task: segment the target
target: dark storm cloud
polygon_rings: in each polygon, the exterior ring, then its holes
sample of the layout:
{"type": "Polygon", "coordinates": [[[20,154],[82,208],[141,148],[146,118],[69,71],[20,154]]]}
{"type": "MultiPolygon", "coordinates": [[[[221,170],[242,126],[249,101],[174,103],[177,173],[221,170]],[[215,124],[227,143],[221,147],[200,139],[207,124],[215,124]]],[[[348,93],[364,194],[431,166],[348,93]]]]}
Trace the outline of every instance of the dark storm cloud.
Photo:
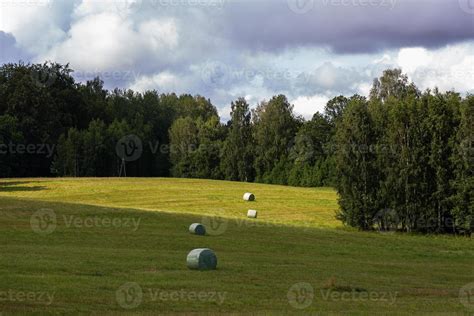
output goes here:
{"type": "Polygon", "coordinates": [[[437,48],[449,44],[474,39],[474,9],[469,11],[469,0],[418,0],[272,0],[250,1],[241,0],[228,2],[223,13],[221,34],[235,43],[247,49],[272,51],[299,46],[327,46],[337,53],[370,53],[384,49],[412,46],[422,46],[428,48],[437,48]]]}

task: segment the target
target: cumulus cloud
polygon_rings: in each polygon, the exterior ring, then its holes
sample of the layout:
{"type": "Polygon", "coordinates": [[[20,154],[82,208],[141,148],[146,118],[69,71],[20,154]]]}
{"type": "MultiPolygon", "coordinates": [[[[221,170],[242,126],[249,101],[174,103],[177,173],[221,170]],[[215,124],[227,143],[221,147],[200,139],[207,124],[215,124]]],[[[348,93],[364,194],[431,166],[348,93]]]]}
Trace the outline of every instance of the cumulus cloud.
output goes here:
{"type": "Polygon", "coordinates": [[[467,44],[453,45],[440,49],[430,51],[424,48],[411,48],[401,49],[398,54],[397,63],[408,75],[420,88],[425,89],[437,87],[443,91],[455,90],[462,92],[474,92],[474,44],[467,44]]]}
{"type": "Polygon", "coordinates": [[[52,47],[63,39],[65,35],[65,30],[68,26],[70,16],[75,2],[71,1],[53,2],[53,0],[36,0],[26,1],[0,0],[0,30],[12,34],[15,38],[19,47],[32,54],[41,54],[52,47]]]}
{"type": "Polygon", "coordinates": [[[131,21],[123,20],[118,16],[107,12],[87,16],[73,25],[68,33],[68,38],[46,54],[45,58],[78,65],[82,69],[91,69],[104,70],[128,68],[141,62],[142,58],[150,54],[158,54],[163,50],[171,49],[177,45],[178,37],[176,26],[172,20],[158,21],[152,20],[141,23],[136,30],[131,21]]]}

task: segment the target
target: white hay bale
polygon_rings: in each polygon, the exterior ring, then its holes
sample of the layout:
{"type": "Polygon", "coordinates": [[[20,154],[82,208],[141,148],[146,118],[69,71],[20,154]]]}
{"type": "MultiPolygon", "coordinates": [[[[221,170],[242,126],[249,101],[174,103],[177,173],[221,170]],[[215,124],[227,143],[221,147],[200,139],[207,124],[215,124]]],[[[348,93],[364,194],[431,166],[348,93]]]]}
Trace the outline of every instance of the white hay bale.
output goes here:
{"type": "Polygon", "coordinates": [[[189,232],[192,234],[203,236],[206,235],[206,230],[205,226],[199,223],[192,223],[189,228],[189,232]]]}
{"type": "Polygon", "coordinates": [[[255,195],[252,193],[245,193],[243,197],[244,200],[247,201],[255,201],[255,195]]]}
{"type": "Polygon", "coordinates": [[[248,210],[247,216],[248,218],[252,218],[256,219],[258,214],[259,213],[255,210],[248,210]]]}
{"type": "Polygon", "coordinates": [[[187,257],[187,268],[194,270],[215,270],[217,267],[217,258],[214,252],[210,249],[206,248],[200,249],[195,249],[190,252],[187,257]]]}

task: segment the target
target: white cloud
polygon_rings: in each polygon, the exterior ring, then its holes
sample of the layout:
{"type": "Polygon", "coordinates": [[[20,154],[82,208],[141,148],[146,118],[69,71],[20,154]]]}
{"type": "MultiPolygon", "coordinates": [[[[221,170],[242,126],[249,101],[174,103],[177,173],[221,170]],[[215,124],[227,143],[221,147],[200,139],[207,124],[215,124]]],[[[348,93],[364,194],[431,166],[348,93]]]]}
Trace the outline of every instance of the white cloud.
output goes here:
{"type": "Polygon", "coordinates": [[[435,50],[429,51],[421,48],[411,49],[400,49],[398,56],[398,65],[421,90],[437,87],[442,91],[455,90],[459,92],[474,92],[474,43],[465,43],[450,46],[435,50]]]}
{"type": "Polygon", "coordinates": [[[139,10],[140,0],[82,0],[76,8],[74,15],[75,18],[78,19],[91,15],[98,14],[106,12],[122,16],[124,18],[132,12],[134,8],[139,10]]]}
{"type": "Polygon", "coordinates": [[[139,28],[139,35],[143,42],[142,44],[144,45],[148,44],[153,51],[158,51],[164,48],[171,49],[175,48],[178,44],[178,32],[176,22],[172,19],[159,20],[161,21],[153,20],[147,21],[141,24],[139,28]]]}
{"type": "Polygon", "coordinates": [[[156,90],[160,92],[175,92],[182,89],[183,84],[182,84],[177,76],[169,72],[166,71],[152,76],[144,76],[140,78],[132,84],[130,88],[136,91],[142,92],[148,90],[156,90]]]}
{"type": "Polygon", "coordinates": [[[317,112],[323,113],[327,102],[331,99],[326,96],[322,95],[309,96],[309,97],[305,96],[299,97],[291,102],[294,106],[294,110],[297,114],[301,115],[307,119],[311,119],[313,115],[317,112]]]}
{"type": "Polygon", "coordinates": [[[433,58],[433,54],[429,52],[429,51],[425,49],[420,47],[421,48],[404,48],[399,51],[397,61],[399,66],[406,72],[412,73],[418,68],[427,66],[432,62],[433,58]]]}
{"type": "Polygon", "coordinates": [[[178,42],[178,31],[173,19],[149,20],[142,23],[135,29],[132,21],[126,20],[113,13],[106,12],[98,14],[89,15],[80,19],[73,25],[68,33],[68,38],[39,59],[49,59],[65,63],[70,63],[79,70],[92,70],[97,71],[130,69],[145,61],[153,64],[154,55],[175,48],[178,42]]]}
{"type": "MultiPolygon", "coordinates": [[[[10,1],[12,0],[0,0],[0,30],[9,33],[13,34],[19,46],[30,53],[35,54],[41,54],[53,46],[59,41],[63,39],[65,35],[59,24],[61,17],[52,13],[52,0],[10,1]]],[[[62,13],[67,14],[67,11],[62,13]]]]}

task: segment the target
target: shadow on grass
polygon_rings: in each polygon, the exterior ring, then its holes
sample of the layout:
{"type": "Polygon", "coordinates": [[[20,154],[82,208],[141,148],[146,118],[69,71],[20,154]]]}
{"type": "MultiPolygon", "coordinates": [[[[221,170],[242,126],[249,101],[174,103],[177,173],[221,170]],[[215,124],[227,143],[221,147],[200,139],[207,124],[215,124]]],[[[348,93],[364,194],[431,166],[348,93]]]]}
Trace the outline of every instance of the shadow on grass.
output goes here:
{"type": "Polygon", "coordinates": [[[34,186],[30,187],[22,186],[6,186],[0,185],[0,192],[20,192],[37,191],[46,190],[48,189],[44,186],[34,186]]]}
{"type": "Polygon", "coordinates": [[[38,185],[32,186],[26,186],[24,185],[29,185],[35,183],[41,183],[38,181],[10,181],[8,182],[0,182],[0,192],[21,192],[36,191],[47,190],[47,187],[38,185]]]}
{"type": "Polygon", "coordinates": [[[43,186],[35,186],[33,187],[16,187],[0,188],[0,192],[21,192],[36,191],[47,190],[47,188],[43,186]]]}

